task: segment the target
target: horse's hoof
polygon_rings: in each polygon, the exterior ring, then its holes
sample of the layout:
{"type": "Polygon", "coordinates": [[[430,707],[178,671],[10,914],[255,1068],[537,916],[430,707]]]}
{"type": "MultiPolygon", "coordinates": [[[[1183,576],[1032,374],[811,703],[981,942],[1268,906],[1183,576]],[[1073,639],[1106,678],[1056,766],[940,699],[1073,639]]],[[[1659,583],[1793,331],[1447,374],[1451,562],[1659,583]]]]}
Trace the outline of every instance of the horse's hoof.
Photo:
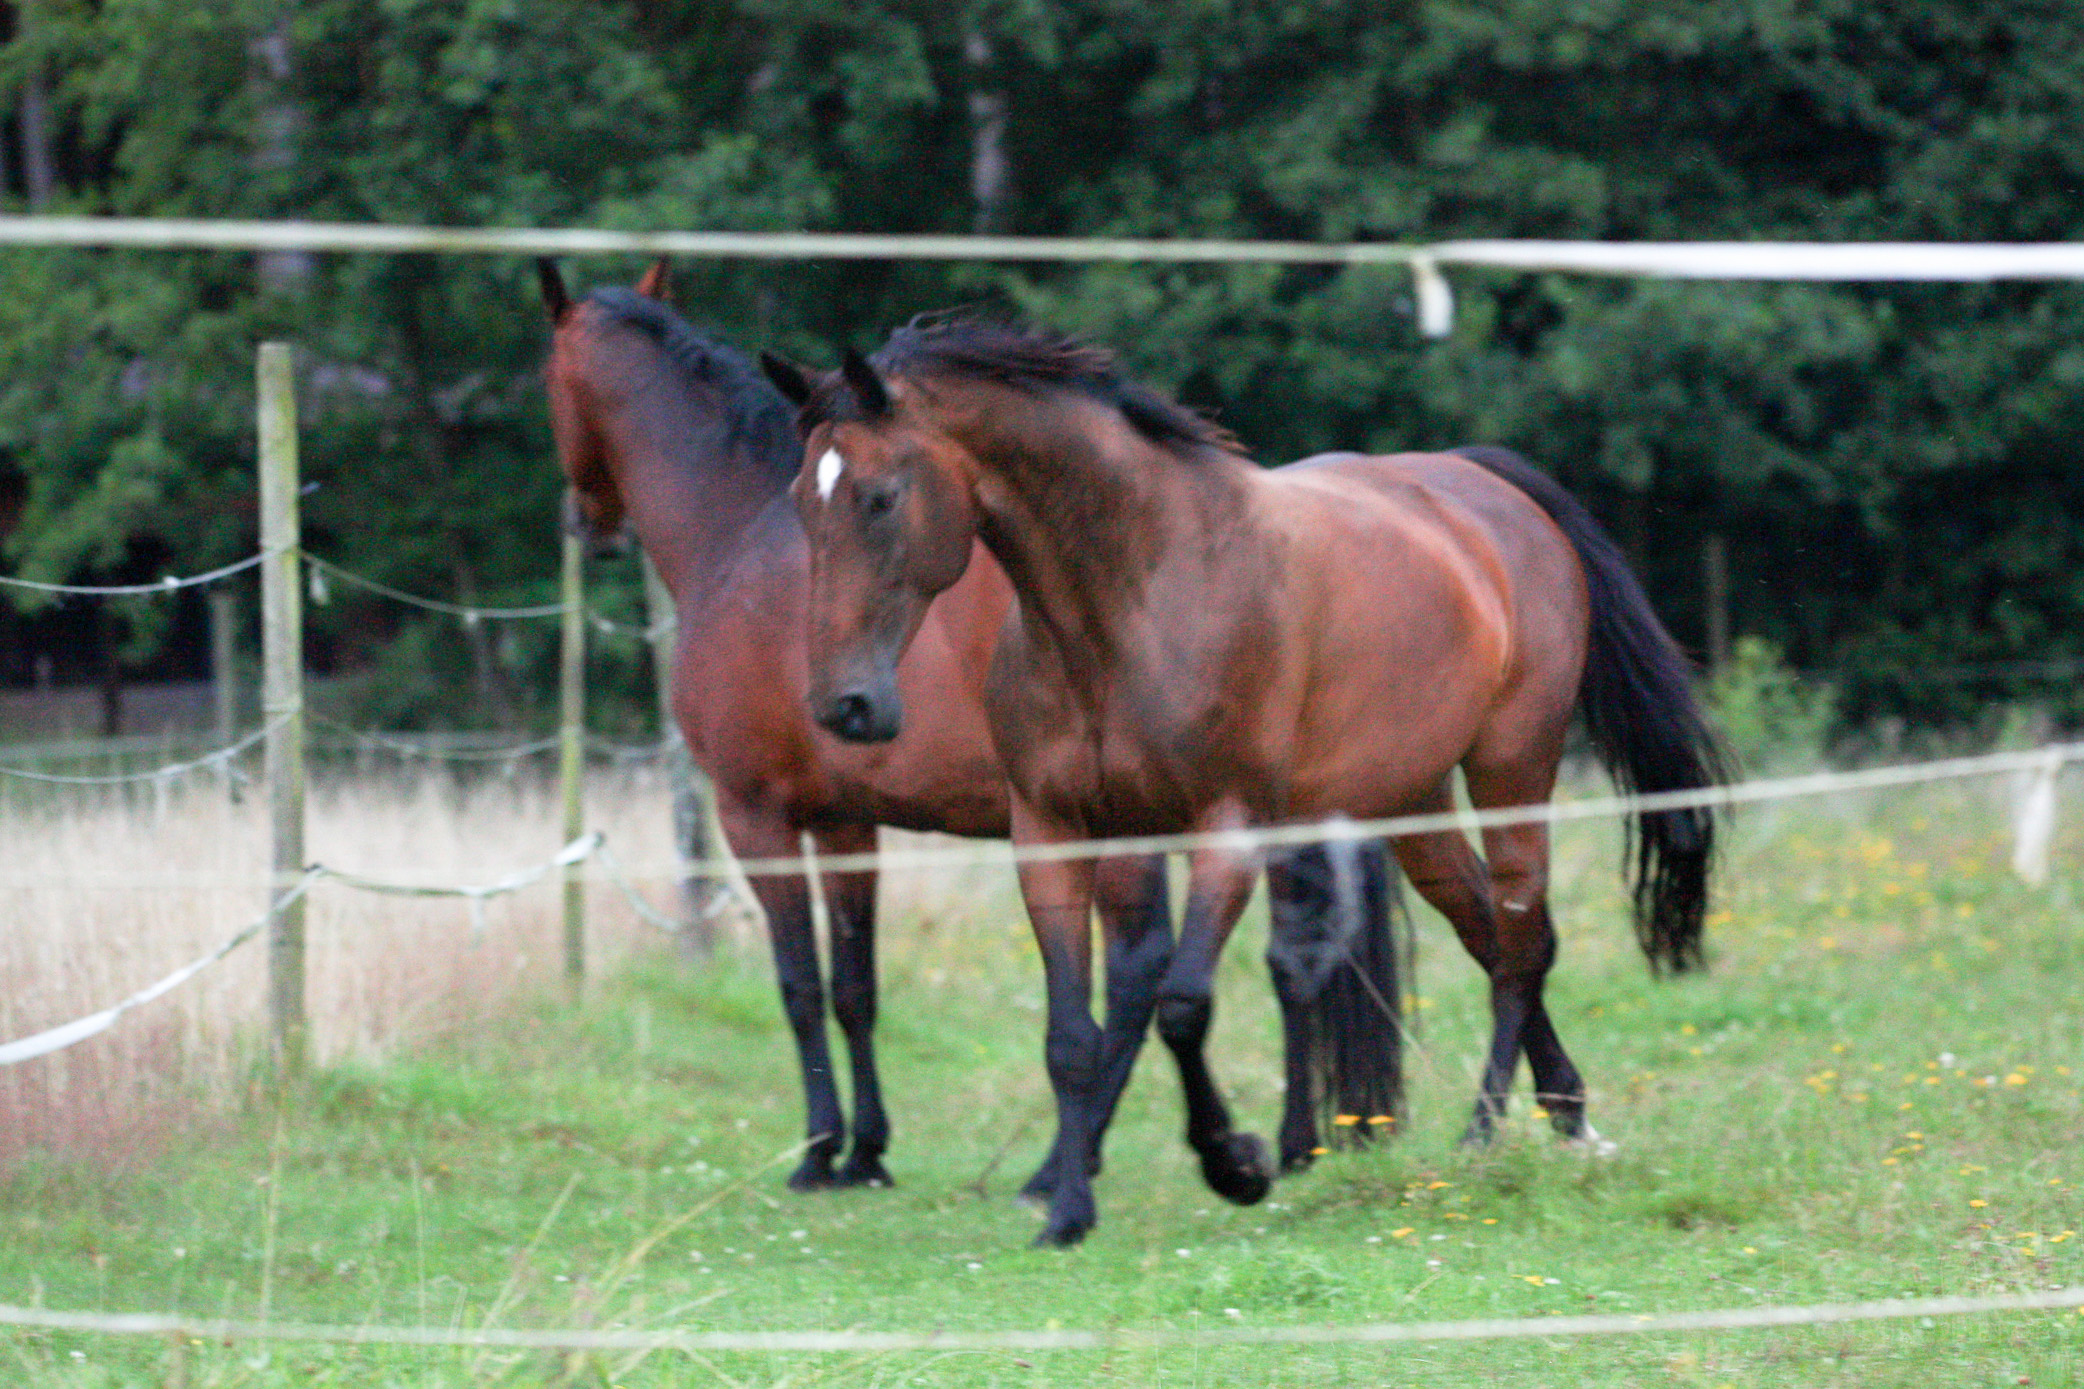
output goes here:
{"type": "Polygon", "coordinates": [[[1226,1200],[1239,1205],[1253,1205],[1264,1199],[1271,1190],[1273,1179],[1271,1156],[1264,1142],[1250,1132],[1227,1135],[1218,1148],[1202,1154],[1203,1174],[1208,1186],[1226,1200]]]}
{"type": "Polygon", "coordinates": [[[1601,1135],[1589,1122],[1584,1122],[1578,1135],[1565,1140],[1563,1147],[1588,1158],[1609,1158],[1618,1155],[1618,1143],[1601,1135]]]}
{"type": "Polygon", "coordinates": [[[1326,1151],[1313,1127],[1297,1126],[1292,1129],[1285,1123],[1279,1136],[1280,1172],[1284,1175],[1302,1171],[1313,1165],[1316,1157],[1326,1151]]]}
{"type": "Polygon", "coordinates": [[[1050,1203],[1043,1228],[1034,1239],[1033,1246],[1039,1248],[1065,1248],[1080,1243],[1097,1222],[1097,1210],[1090,1188],[1082,1188],[1066,1193],[1061,1193],[1050,1203]]]}
{"type": "Polygon", "coordinates": [[[1032,1248],[1070,1248],[1080,1243],[1091,1230],[1091,1222],[1061,1222],[1051,1220],[1032,1241],[1032,1248]]]}
{"type": "Polygon", "coordinates": [[[845,1187],[889,1188],[895,1184],[879,1157],[862,1157],[856,1154],[848,1160],[834,1178],[833,1185],[845,1187]]]}
{"type": "Polygon", "coordinates": [[[832,1189],[836,1184],[836,1178],[828,1163],[806,1163],[788,1177],[787,1185],[790,1190],[797,1192],[808,1192],[832,1189]]]}
{"type": "Polygon", "coordinates": [[[1495,1110],[1480,1099],[1459,1141],[1459,1145],[1465,1149],[1488,1147],[1496,1137],[1498,1119],[1502,1116],[1502,1110],[1495,1110]]]}

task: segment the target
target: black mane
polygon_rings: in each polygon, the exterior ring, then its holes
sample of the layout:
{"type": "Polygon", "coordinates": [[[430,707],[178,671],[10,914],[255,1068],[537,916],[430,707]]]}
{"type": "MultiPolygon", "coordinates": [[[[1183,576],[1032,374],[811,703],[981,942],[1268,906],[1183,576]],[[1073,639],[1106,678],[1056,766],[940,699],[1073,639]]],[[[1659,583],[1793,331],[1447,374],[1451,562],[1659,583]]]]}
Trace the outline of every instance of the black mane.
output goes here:
{"type": "Polygon", "coordinates": [[[1022,389],[1074,390],[1116,408],[1133,427],[1156,444],[1187,448],[1208,447],[1236,453],[1239,446],[1233,435],[1212,420],[1120,374],[1113,351],[1031,327],[964,318],[922,315],[896,331],[870,361],[885,376],[940,375],[994,382],[1022,389]]]}
{"type": "Polygon", "coordinates": [[[802,460],[793,407],[780,396],[748,358],[733,347],[703,335],[666,304],[623,286],[610,286],[592,290],[585,298],[615,321],[640,330],[655,340],[665,354],[694,381],[712,388],[724,403],[724,443],[742,442],[751,456],[770,465],[783,475],[793,475],[802,460]]]}

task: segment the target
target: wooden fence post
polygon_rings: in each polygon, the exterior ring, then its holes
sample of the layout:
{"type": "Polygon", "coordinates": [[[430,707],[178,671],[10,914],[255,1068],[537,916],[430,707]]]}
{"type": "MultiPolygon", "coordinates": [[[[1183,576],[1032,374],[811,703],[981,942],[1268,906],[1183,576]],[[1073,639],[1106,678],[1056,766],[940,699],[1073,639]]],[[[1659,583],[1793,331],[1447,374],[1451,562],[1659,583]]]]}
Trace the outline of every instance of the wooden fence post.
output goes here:
{"type": "MultiPolygon", "coordinates": [[[[585,626],[582,540],[569,532],[563,535],[561,577],[562,604],[560,686],[560,786],[562,798],[564,843],[568,845],[583,834],[585,626]]],[[[561,867],[565,972],[569,983],[575,988],[583,982],[585,971],[585,945],[583,864],[573,863],[561,867]]]]}
{"type": "MultiPolygon", "coordinates": [[[[270,903],[294,887],[305,870],[305,786],[298,438],[292,355],[288,344],[267,341],[259,346],[257,367],[262,566],[262,605],[266,779],[269,793],[271,840],[270,903]]],[[[305,910],[301,898],[270,912],[268,936],[270,1034],[278,1080],[292,1080],[304,1071],[308,1057],[308,1029],[305,1001],[305,910]]]]}

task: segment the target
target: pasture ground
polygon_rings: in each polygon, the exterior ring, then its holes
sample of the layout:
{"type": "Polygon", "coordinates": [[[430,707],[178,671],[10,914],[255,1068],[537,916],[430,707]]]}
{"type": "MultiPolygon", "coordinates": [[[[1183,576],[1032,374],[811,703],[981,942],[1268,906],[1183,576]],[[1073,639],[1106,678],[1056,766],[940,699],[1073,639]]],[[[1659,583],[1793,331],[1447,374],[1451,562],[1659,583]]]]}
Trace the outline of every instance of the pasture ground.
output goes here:
{"type": "MultiPolygon", "coordinates": [[[[1730,838],[1707,976],[1650,980],[1625,926],[1610,823],[1561,832],[1556,899],[1566,938],[1550,1007],[1593,1087],[1594,1118],[1620,1151],[1596,1160],[1556,1146],[1522,1105],[1506,1138],[1484,1152],[1457,1149],[1486,1027],[1481,980],[1437,921],[1421,914],[1411,1131],[1378,1149],[1333,1154],[1250,1210],[1213,1200],[1179,1140],[1176,1089],[1160,1046],[1147,1051],[1107,1150],[1100,1229],[1077,1251],[1031,1251],[1032,1218],[1010,1199],[1048,1138],[1037,963],[1003,881],[939,892],[893,885],[884,931],[883,1069],[895,1119],[894,1190],[791,1195],[780,1184],[801,1119],[793,1061],[764,957],[746,950],[697,971],[659,955],[622,968],[577,1007],[546,1000],[378,1062],[335,1064],[280,1112],[249,1107],[116,1165],[27,1161],[0,1182],[0,1302],[355,1324],[873,1329],[1180,1328],[1672,1311],[2084,1285],[2084,943],[2075,798],[2046,888],[2012,879],[2003,786],[1966,785],[1745,811],[1730,838]]],[[[1452,1344],[1020,1354],[555,1358],[309,1345],[187,1345],[44,1333],[0,1333],[0,1380],[31,1385],[1292,1385],[2055,1385],[2084,1383],[2084,1311],[1764,1330],[1452,1344]]],[[[1242,1116],[1264,1134],[1277,1108],[1278,1064],[1256,907],[1226,959],[1218,1023],[1220,1071],[1242,1116]]]]}

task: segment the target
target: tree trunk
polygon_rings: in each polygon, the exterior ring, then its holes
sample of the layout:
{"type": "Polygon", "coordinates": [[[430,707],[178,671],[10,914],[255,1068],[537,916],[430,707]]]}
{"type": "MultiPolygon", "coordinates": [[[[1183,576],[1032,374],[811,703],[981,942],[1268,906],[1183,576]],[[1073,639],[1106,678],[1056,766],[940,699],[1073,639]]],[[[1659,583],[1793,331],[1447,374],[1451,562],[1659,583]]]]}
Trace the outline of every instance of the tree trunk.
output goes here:
{"type": "MultiPolygon", "coordinates": [[[[252,167],[264,182],[296,165],[295,137],[301,120],[290,95],[289,80],[293,71],[289,13],[285,12],[255,38],[252,45],[252,83],[257,96],[252,167]]],[[[305,291],[315,272],[315,259],[309,252],[298,250],[270,250],[257,253],[256,278],[263,292],[293,294],[305,291]]]]}
{"type": "Polygon", "coordinates": [[[97,622],[99,654],[100,734],[103,738],[116,738],[122,733],[122,708],[123,676],[119,654],[120,634],[119,622],[104,600],[97,622]]]}
{"type": "MultiPolygon", "coordinates": [[[[403,355],[409,378],[405,384],[414,446],[424,462],[428,484],[442,489],[452,486],[457,472],[449,453],[448,430],[435,399],[431,349],[427,338],[421,293],[423,270],[408,267],[396,298],[403,355]]],[[[481,707],[498,727],[509,728],[514,725],[514,704],[484,621],[464,621],[463,636],[471,662],[474,685],[481,707]]],[[[448,534],[457,603],[475,607],[480,597],[475,570],[468,557],[467,538],[459,528],[448,534]]]]}
{"type": "Polygon", "coordinates": [[[981,235],[996,232],[1004,228],[1009,166],[1005,149],[1008,109],[1006,94],[990,84],[989,68],[993,57],[990,41],[973,29],[965,37],[964,54],[970,75],[968,110],[972,141],[971,182],[974,211],[974,230],[981,235]]]}
{"type": "Polygon", "coordinates": [[[1718,532],[1703,538],[1703,554],[1705,619],[1708,665],[1710,672],[1720,673],[1727,668],[1731,653],[1730,600],[1730,581],[1726,538],[1718,532]]]}
{"type": "MultiPolygon", "coordinates": [[[[48,78],[39,70],[29,76],[22,88],[19,112],[24,178],[29,208],[32,212],[43,212],[51,204],[56,188],[51,142],[48,78]]],[[[25,8],[22,17],[26,24],[28,13],[25,8]]]]}

